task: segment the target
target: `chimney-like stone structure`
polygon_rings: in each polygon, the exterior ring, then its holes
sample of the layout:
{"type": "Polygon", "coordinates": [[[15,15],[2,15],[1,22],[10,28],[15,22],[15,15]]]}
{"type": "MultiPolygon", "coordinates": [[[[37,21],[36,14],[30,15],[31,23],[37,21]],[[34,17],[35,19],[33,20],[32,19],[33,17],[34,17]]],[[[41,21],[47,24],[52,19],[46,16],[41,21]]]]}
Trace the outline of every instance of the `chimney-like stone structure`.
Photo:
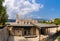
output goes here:
{"type": "Polygon", "coordinates": [[[19,16],[20,15],[16,14],[16,23],[19,23],[19,16]]]}

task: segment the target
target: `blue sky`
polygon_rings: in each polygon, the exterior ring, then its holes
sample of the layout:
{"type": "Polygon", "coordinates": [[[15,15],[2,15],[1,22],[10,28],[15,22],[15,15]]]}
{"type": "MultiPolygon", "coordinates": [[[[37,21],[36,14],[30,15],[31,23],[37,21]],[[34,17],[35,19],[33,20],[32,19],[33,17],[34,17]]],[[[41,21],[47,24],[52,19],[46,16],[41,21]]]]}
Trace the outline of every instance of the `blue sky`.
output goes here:
{"type": "Polygon", "coordinates": [[[6,2],[5,3],[7,7],[7,13],[9,15],[9,18],[15,18],[16,17],[16,13],[18,13],[20,16],[21,19],[22,17],[25,18],[25,17],[28,18],[29,17],[29,18],[44,18],[44,19],[54,19],[54,18],[60,18],[60,0],[23,0],[23,1],[22,0],[20,1],[20,0],[15,0],[13,1],[11,0],[11,1],[6,0],[6,2]],[[16,4],[19,3],[20,5],[16,4]],[[12,6],[11,4],[13,4],[12,6]],[[24,9],[22,9],[23,7],[24,9]],[[19,12],[20,9],[20,12],[19,12]],[[20,8],[18,9],[18,8],[20,8]],[[22,2],[21,2],[22,1],[22,2]],[[26,1],[26,2],[25,2],[26,1]],[[10,2],[10,3],[9,2],[10,2]],[[9,4],[8,3],[9,3],[9,4]],[[24,3],[24,4],[23,4],[24,3]],[[21,5],[22,4],[22,5],[21,5]],[[13,14],[12,14],[13,13],[13,14]]]}
{"type": "Polygon", "coordinates": [[[37,3],[42,3],[44,6],[44,8],[40,9],[42,10],[39,10],[37,15],[39,15],[43,17],[44,18],[54,19],[55,18],[60,18],[60,0],[36,0],[37,3]]]}

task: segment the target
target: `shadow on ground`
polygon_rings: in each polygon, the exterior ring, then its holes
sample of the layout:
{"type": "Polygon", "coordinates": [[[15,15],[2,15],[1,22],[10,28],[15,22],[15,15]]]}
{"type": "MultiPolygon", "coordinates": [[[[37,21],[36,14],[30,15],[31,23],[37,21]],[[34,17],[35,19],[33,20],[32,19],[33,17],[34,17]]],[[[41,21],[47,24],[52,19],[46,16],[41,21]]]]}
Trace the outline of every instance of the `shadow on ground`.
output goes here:
{"type": "Polygon", "coordinates": [[[59,35],[60,37],[60,31],[58,31],[58,32],[52,35],[51,35],[44,40],[46,41],[55,41],[55,40],[59,35]]]}

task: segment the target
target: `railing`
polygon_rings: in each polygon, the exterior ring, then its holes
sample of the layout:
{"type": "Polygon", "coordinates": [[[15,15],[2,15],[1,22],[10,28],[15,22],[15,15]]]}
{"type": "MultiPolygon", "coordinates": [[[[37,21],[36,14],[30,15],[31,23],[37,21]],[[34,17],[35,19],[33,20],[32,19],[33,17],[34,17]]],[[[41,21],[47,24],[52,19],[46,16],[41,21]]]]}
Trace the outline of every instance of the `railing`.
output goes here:
{"type": "Polygon", "coordinates": [[[25,38],[33,38],[37,37],[37,35],[24,35],[25,38]]]}

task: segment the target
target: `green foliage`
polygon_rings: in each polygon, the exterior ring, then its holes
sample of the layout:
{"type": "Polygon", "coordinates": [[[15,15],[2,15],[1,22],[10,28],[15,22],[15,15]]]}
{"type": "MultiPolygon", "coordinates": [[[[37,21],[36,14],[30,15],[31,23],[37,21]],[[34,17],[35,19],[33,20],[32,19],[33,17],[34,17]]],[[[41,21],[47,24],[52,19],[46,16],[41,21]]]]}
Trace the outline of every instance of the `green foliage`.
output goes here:
{"type": "Polygon", "coordinates": [[[46,23],[46,21],[44,20],[38,20],[39,23],[46,23]]]}
{"type": "Polygon", "coordinates": [[[4,0],[0,0],[0,25],[5,25],[5,21],[6,23],[8,19],[8,15],[6,13],[6,7],[3,7],[2,4],[4,0]]]}
{"type": "Polygon", "coordinates": [[[51,21],[42,20],[44,21],[37,21],[40,23],[52,24],[54,23],[50,20],[51,21]]]}
{"type": "Polygon", "coordinates": [[[59,40],[57,41],[60,41],[60,36],[56,38],[59,40]]]}
{"type": "Polygon", "coordinates": [[[54,24],[59,25],[60,23],[60,19],[59,18],[55,18],[54,20],[54,24]]]}

